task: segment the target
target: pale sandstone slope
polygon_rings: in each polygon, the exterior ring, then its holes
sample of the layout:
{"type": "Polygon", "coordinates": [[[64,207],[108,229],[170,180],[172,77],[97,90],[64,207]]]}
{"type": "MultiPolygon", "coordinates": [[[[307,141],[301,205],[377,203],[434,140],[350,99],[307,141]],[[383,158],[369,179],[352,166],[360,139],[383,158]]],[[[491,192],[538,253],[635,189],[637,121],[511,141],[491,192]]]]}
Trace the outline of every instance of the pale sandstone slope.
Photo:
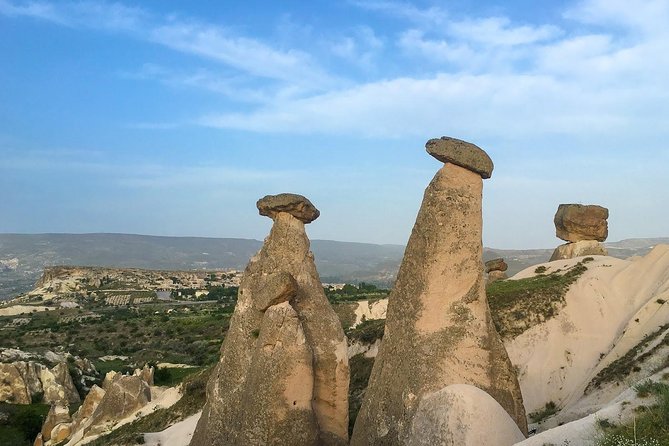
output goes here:
{"type": "MultiPolygon", "coordinates": [[[[586,406],[606,403],[606,397],[600,397],[584,405],[584,392],[589,383],[602,369],[640,343],[645,336],[656,331],[669,322],[669,246],[659,245],[644,257],[622,260],[610,257],[598,256],[586,264],[588,269],[570,288],[565,297],[565,305],[555,317],[533,327],[506,343],[510,358],[519,371],[519,379],[526,409],[529,413],[542,409],[547,402],[553,402],[566,413],[572,409],[572,419],[591,411],[586,406]]],[[[584,259],[576,258],[543,264],[549,273],[558,269],[565,269],[584,259]]],[[[517,274],[511,280],[534,276],[535,265],[517,274]]],[[[615,389],[608,393],[609,398],[615,396],[615,389]]]]}

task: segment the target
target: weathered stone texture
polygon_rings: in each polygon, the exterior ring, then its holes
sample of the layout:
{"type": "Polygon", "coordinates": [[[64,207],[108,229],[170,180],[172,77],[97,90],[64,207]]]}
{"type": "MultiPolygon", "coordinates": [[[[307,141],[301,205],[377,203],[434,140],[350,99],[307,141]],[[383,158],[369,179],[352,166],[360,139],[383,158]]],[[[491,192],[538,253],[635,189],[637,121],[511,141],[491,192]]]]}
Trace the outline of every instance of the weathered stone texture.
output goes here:
{"type": "Polygon", "coordinates": [[[494,167],[492,161],[486,152],[474,144],[454,138],[444,136],[444,137],[429,140],[426,144],[426,149],[428,153],[440,161],[446,163],[451,163],[477,173],[484,179],[490,178],[494,167]]]}
{"type": "Polygon", "coordinates": [[[503,258],[496,258],[498,259],[493,259],[486,262],[485,263],[485,268],[487,273],[491,272],[492,271],[503,271],[501,272],[507,271],[508,267],[506,263],[503,258]]]}
{"type": "MultiPolygon", "coordinates": [[[[289,206],[280,208],[266,196],[258,204],[261,214],[271,216],[275,223],[260,252],[250,260],[241,282],[237,304],[221,352],[221,358],[208,384],[207,401],[191,442],[195,446],[209,446],[213,444],[239,445],[262,444],[261,439],[267,438],[268,432],[283,432],[285,437],[274,436],[272,440],[292,444],[346,445],[347,441],[349,372],[346,340],[340,323],[325,295],[309,247],[304,224],[315,218],[311,203],[305,204],[304,197],[298,201],[305,207],[298,213],[289,206]],[[309,408],[286,411],[287,418],[276,417],[265,420],[261,414],[268,410],[284,411],[278,408],[249,411],[241,409],[250,395],[270,395],[278,392],[275,386],[285,382],[287,395],[291,395],[298,391],[282,370],[280,355],[287,354],[299,357],[306,355],[307,347],[312,356],[312,373],[305,365],[297,368],[305,388],[298,392],[312,391],[309,408]],[[287,327],[293,326],[290,309],[294,311],[302,331],[306,341],[304,350],[288,351],[283,348],[277,350],[276,367],[256,366],[259,362],[264,364],[268,362],[265,340],[286,335],[276,329],[279,314],[285,315],[287,327]],[[312,444],[311,417],[315,419],[318,435],[312,444]],[[254,425],[257,429],[252,435],[248,432],[254,425]],[[312,375],[313,385],[309,382],[308,374],[312,375]]],[[[306,393],[292,399],[298,408],[305,397],[306,393]]]]}
{"type": "Polygon", "coordinates": [[[469,385],[455,384],[425,396],[420,403],[412,423],[411,430],[407,446],[425,446],[446,445],[469,446],[510,446],[525,439],[524,435],[498,402],[479,388],[469,385]]]}
{"type": "Polygon", "coordinates": [[[280,213],[285,212],[291,215],[304,223],[309,223],[318,218],[320,214],[319,210],[305,197],[301,195],[286,193],[275,195],[268,195],[258,200],[257,205],[260,215],[267,216],[273,219],[280,213]]]}
{"type": "Polygon", "coordinates": [[[499,402],[524,433],[528,430],[518,381],[505,349],[492,323],[484,288],[482,265],[482,175],[449,162],[439,170],[426,190],[394,287],[389,298],[384,338],[371,375],[364,401],[356,422],[351,442],[353,446],[382,445],[403,445],[409,441],[411,423],[422,397],[452,384],[469,384],[481,388],[499,402]]]}
{"type": "Polygon", "coordinates": [[[608,225],[607,221],[609,214],[608,209],[597,205],[565,204],[560,204],[554,218],[557,237],[568,242],[576,242],[586,240],[596,240],[601,242],[605,241],[608,235],[608,225]]]}
{"type": "Polygon", "coordinates": [[[563,244],[557,247],[551,256],[550,261],[569,259],[577,257],[592,255],[600,255],[607,256],[608,252],[604,245],[595,240],[584,240],[576,242],[563,244]]]}

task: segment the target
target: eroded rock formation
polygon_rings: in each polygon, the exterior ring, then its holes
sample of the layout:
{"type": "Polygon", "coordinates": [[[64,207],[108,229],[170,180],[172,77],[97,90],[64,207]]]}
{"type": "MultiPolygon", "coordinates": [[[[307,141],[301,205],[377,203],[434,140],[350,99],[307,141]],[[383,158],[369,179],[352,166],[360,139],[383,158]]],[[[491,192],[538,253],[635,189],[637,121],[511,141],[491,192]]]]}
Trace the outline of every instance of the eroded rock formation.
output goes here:
{"type": "Polygon", "coordinates": [[[487,276],[487,283],[495,282],[500,280],[504,280],[508,278],[506,271],[508,269],[508,265],[506,263],[503,258],[499,258],[490,260],[485,263],[485,269],[487,276]]]}
{"type": "Polygon", "coordinates": [[[257,204],[260,213],[275,220],[272,229],[259,253],[250,260],[241,282],[237,305],[221,350],[221,358],[207,387],[207,401],[191,442],[194,446],[229,445],[346,445],[347,441],[349,372],[346,339],[338,319],[326,298],[315,265],[304,226],[318,217],[319,212],[306,198],[292,193],[263,197],[257,204]]]}
{"type": "Polygon", "coordinates": [[[568,242],[557,247],[549,261],[566,259],[589,255],[608,255],[606,248],[600,243],[606,240],[608,233],[608,225],[607,221],[609,214],[608,209],[597,205],[565,204],[560,204],[554,218],[554,222],[556,230],[556,237],[568,242]]]}
{"type": "Polygon", "coordinates": [[[430,140],[426,146],[430,154],[447,163],[437,173],[427,189],[402,261],[397,280],[389,298],[384,338],[373,369],[362,407],[356,421],[351,445],[406,445],[411,435],[412,420],[423,398],[452,384],[468,384],[478,387],[493,397],[507,412],[523,432],[528,432],[519,385],[512,365],[492,322],[485,294],[482,264],[482,179],[491,176],[492,163],[486,153],[472,144],[448,138],[430,140]]]}
{"type": "Polygon", "coordinates": [[[81,402],[80,397],[69,372],[67,364],[63,362],[57,364],[51,369],[39,363],[31,361],[18,361],[13,363],[0,363],[0,401],[11,402],[17,404],[29,404],[33,402],[42,402],[50,404],[73,404],[81,402]]]}

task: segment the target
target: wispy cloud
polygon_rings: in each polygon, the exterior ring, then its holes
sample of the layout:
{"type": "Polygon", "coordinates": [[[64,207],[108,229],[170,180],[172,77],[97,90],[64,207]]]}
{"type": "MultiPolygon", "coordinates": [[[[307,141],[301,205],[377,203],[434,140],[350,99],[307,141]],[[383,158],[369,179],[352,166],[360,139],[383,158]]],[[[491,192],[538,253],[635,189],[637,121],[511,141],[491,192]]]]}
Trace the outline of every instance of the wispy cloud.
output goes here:
{"type": "Polygon", "coordinates": [[[296,49],[280,50],[255,38],[235,34],[229,29],[190,19],[157,16],[139,8],[128,7],[121,4],[100,1],[66,2],[59,3],[49,2],[18,3],[0,0],[0,14],[12,17],[29,17],[65,26],[123,33],[139,39],[161,45],[176,51],[201,57],[238,71],[249,78],[267,79],[290,84],[294,92],[321,91],[336,84],[337,79],[323,70],[309,54],[296,49]]]}
{"type": "Polygon", "coordinates": [[[414,22],[421,23],[425,25],[443,23],[448,19],[448,13],[443,9],[438,7],[420,8],[408,2],[403,2],[380,0],[350,0],[349,3],[360,8],[372,11],[377,11],[414,22]]]}

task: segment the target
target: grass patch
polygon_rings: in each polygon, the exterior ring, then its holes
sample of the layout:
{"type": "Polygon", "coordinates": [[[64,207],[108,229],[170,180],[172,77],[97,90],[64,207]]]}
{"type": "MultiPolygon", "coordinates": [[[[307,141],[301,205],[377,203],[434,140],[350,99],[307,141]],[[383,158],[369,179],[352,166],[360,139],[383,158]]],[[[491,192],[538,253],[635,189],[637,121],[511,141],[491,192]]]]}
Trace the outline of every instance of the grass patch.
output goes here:
{"type": "Polygon", "coordinates": [[[364,321],[354,328],[348,330],[347,335],[350,340],[372,345],[377,340],[383,338],[385,323],[385,319],[376,319],[374,320],[368,320],[364,321]]]}
{"type": "Polygon", "coordinates": [[[552,401],[546,403],[544,408],[538,411],[534,412],[529,415],[530,420],[535,423],[539,423],[553,415],[554,415],[558,412],[558,408],[556,404],[552,401]]]}
{"type": "Polygon", "coordinates": [[[188,417],[200,411],[206,402],[206,384],[214,367],[210,367],[188,376],[182,384],[183,394],[182,398],[171,407],[160,409],[127,425],[122,426],[108,434],[99,438],[88,444],[92,446],[103,446],[112,444],[121,446],[130,445],[135,445],[143,439],[142,434],[148,432],[160,432],[171,425],[188,417]]]}
{"type": "Polygon", "coordinates": [[[41,430],[44,421],[48,413],[50,406],[46,404],[37,404],[23,405],[4,403],[0,403],[0,446],[15,446],[32,445],[37,435],[41,430]]]}
{"type": "Polygon", "coordinates": [[[657,345],[646,353],[640,354],[646,347],[666,330],[669,329],[669,324],[665,324],[656,331],[647,336],[624,355],[611,363],[597,374],[588,385],[585,390],[586,394],[605,383],[610,382],[621,382],[643,362],[653,354],[656,350],[664,345],[669,345],[669,334],[657,345]]]}
{"type": "Polygon", "coordinates": [[[502,338],[512,338],[556,315],[565,302],[564,298],[569,288],[588,268],[580,261],[563,273],[554,272],[546,275],[537,272],[541,267],[536,270],[538,276],[517,280],[500,281],[489,284],[486,290],[490,308],[495,325],[502,338]]]}
{"type": "Polygon", "coordinates": [[[604,435],[597,445],[602,446],[618,446],[622,445],[653,446],[669,445],[669,385],[662,383],[653,383],[646,381],[634,387],[638,393],[641,391],[655,397],[655,404],[646,407],[644,411],[640,412],[632,423],[618,426],[606,427],[600,426],[604,435]]]}
{"type": "Polygon", "coordinates": [[[162,368],[156,367],[154,374],[154,384],[158,386],[163,386],[172,387],[182,382],[187,377],[202,370],[202,367],[178,368],[162,368]]]}
{"type": "Polygon", "coordinates": [[[350,374],[349,397],[349,434],[352,434],[353,429],[368,383],[374,363],[374,358],[367,358],[362,353],[353,356],[349,361],[350,374]]]}

